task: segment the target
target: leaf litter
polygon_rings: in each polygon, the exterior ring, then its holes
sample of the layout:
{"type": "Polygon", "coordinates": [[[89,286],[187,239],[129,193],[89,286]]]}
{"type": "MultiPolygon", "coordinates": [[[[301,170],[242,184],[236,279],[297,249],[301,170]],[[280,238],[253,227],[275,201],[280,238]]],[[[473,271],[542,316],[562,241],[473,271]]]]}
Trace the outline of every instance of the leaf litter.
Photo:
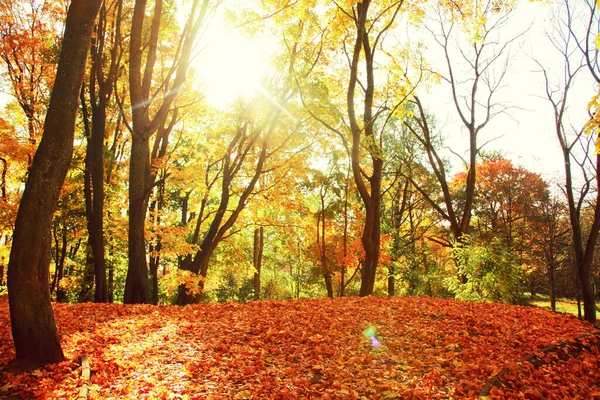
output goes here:
{"type": "MultiPolygon", "coordinates": [[[[183,307],[169,306],[92,304],[55,304],[54,309],[66,361],[29,373],[0,373],[0,397],[17,396],[23,398],[56,399],[75,398],[81,384],[79,358],[87,354],[92,372],[89,399],[416,399],[449,399],[476,398],[485,383],[501,372],[501,383],[492,388],[487,397],[536,399],[591,398],[600,392],[600,355],[593,343],[572,357],[558,357],[552,352],[541,355],[545,361],[537,366],[519,360],[546,347],[584,337],[597,338],[597,328],[572,316],[529,307],[467,302],[426,297],[351,297],[347,298],[197,305],[183,307]]],[[[14,358],[7,301],[0,299],[0,370],[14,358]]]]}

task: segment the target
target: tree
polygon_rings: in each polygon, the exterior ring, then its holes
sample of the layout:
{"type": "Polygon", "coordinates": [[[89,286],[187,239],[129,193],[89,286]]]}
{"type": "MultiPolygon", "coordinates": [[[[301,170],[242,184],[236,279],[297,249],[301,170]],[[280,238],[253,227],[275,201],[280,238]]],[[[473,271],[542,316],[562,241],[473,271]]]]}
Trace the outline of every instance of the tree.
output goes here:
{"type": "MultiPolygon", "coordinates": [[[[183,305],[197,302],[204,288],[204,280],[207,276],[209,263],[214,252],[221,241],[231,234],[231,230],[250,200],[259,192],[266,190],[257,185],[261,176],[274,170],[265,168],[268,161],[283,148],[288,139],[277,140],[278,124],[281,114],[280,106],[272,106],[264,120],[258,120],[245,105],[234,113],[235,119],[232,124],[226,124],[219,130],[213,127],[220,140],[225,140],[228,146],[216,157],[207,161],[205,176],[205,186],[191,242],[199,247],[196,252],[182,257],[179,268],[201,276],[198,288],[191,288],[184,285],[180,286],[176,304],[183,305]],[[218,198],[212,201],[216,206],[216,211],[208,208],[211,191],[213,187],[217,188],[218,198]],[[205,222],[207,226],[204,232],[200,230],[205,222]]],[[[288,89],[284,88],[276,103],[283,106],[289,97],[288,89]]]]}
{"type": "MultiPolygon", "coordinates": [[[[514,2],[501,3],[497,1],[490,0],[485,2],[465,3],[452,2],[438,6],[437,17],[438,29],[425,25],[443,55],[446,72],[436,72],[437,76],[447,84],[456,113],[468,136],[467,149],[467,158],[460,157],[466,171],[460,202],[456,201],[457,193],[453,193],[448,174],[448,166],[441,152],[441,139],[436,133],[430,119],[420,98],[415,96],[412,102],[415,111],[411,121],[407,120],[406,126],[421,143],[425,151],[427,163],[435,178],[438,189],[426,191],[414,181],[413,185],[422,194],[441,217],[448,222],[451,238],[442,239],[443,245],[450,246],[453,241],[460,241],[463,235],[469,234],[474,200],[476,193],[477,161],[482,146],[480,139],[481,132],[493,117],[506,110],[506,106],[495,101],[498,92],[502,87],[508,68],[509,46],[518,36],[505,40],[500,38],[499,32],[509,19],[514,2]],[[499,63],[502,69],[495,76],[494,69],[499,63]],[[465,44],[454,50],[453,44],[461,42],[465,44]],[[461,70],[462,63],[468,66],[466,70],[461,70]],[[434,194],[441,193],[441,202],[434,194]]],[[[459,155],[458,150],[453,150],[454,155],[459,155]]],[[[460,278],[465,284],[465,276],[460,278]]]]}
{"type": "MultiPolygon", "coordinates": [[[[477,198],[474,205],[474,222],[473,233],[478,235],[484,241],[489,242],[495,238],[501,239],[511,252],[522,254],[531,241],[528,241],[529,223],[533,226],[533,221],[540,215],[542,207],[548,200],[548,185],[539,175],[520,167],[514,166],[510,160],[498,155],[491,155],[477,165],[479,175],[476,185],[477,198]]],[[[465,173],[459,173],[453,179],[458,185],[465,184],[465,173]]]]}
{"type": "Polygon", "coordinates": [[[95,19],[102,0],[73,0],[69,8],[56,77],[45,121],[42,139],[34,157],[15,223],[14,238],[8,268],[9,299],[12,333],[15,345],[17,359],[42,364],[59,362],[64,359],[50,302],[49,277],[50,234],[52,217],[72,156],[78,97],[84,74],[86,61],[95,19]]]}
{"type": "Polygon", "coordinates": [[[254,230],[253,249],[253,264],[255,271],[253,275],[253,281],[252,279],[254,294],[254,300],[260,300],[261,286],[261,273],[263,260],[264,242],[264,227],[260,226],[254,230]]]}
{"type": "Polygon", "coordinates": [[[117,78],[122,56],[121,32],[123,0],[115,0],[111,2],[103,2],[99,13],[100,17],[95,29],[95,39],[92,43],[91,50],[91,65],[89,76],[88,90],[91,109],[91,127],[88,120],[84,91],[82,91],[82,102],[87,142],[87,149],[85,161],[84,187],[88,225],[89,245],[91,249],[94,271],[95,291],[94,302],[108,302],[108,296],[104,240],[104,203],[105,199],[104,174],[104,145],[107,128],[107,118],[108,108],[113,96],[113,91],[117,78]]]}
{"type": "MultiPolygon", "coordinates": [[[[473,209],[471,245],[463,246],[468,251],[476,252],[481,251],[490,270],[475,274],[467,268],[472,265],[463,256],[461,267],[470,277],[478,280],[487,279],[488,291],[497,289],[497,297],[506,301],[517,302],[522,294],[522,279],[527,271],[532,278],[538,264],[532,250],[535,245],[535,230],[539,228],[537,222],[548,199],[548,186],[539,174],[533,173],[523,168],[514,166],[511,161],[497,154],[485,155],[485,160],[477,164],[478,176],[475,190],[477,194],[473,209]],[[495,281],[491,279],[494,273],[497,277],[503,274],[502,278],[495,281]]],[[[463,193],[466,172],[455,175],[451,186],[458,186],[455,192],[463,193]]],[[[460,254],[461,245],[455,247],[454,254],[460,254]]],[[[474,282],[469,285],[481,285],[481,282],[474,282]]]]}
{"type": "MultiPolygon", "coordinates": [[[[133,15],[129,51],[129,86],[132,114],[131,131],[132,135],[129,178],[129,243],[128,247],[129,261],[124,299],[125,303],[148,303],[150,299],[146,253],[145,226],[149,198],[151,191],[155,185],[156,171],[151,162],[150,139],[161,127],[172,126],[167,120],[171,113],[171,121],[178,119],[171,111],[171,107],[179,91],[185,80],[195,42],[201,27],[205,25],[209,9],[210,0],[193,0],[191,7],[177,47],[177,53],[173,57],[172,67],[165,72],[157,88],[153,87],[157,78],[155,70],[159,46],[159,35],[163,13],[163,0],[155,0],[148,36],[144,35],[146,27],[147,0],[136,0],[133,15]],[[159,99],[163,101],[157,105],[159,99]]],[[[157,140],[163,140],[161,135],[157,140]]]]}
{"type": "Polygon", "coordinates": [[[562,151],[565,171],[565,184],[564,189],[567,200],[577,278],[584,306],[584,318],[591,323],[596,323],[595,298],[591,275],[595,251],[600,232],[600,152],[591,157],[594,148],[592,137],[598,134],[598,96],[590,103],[595,113],[584,128],[578,129],[567,126],[567,111],[569,99],[575,78],[583,68],[587,67],[596,83],[600,85],[600,70],[597,62],[598,52],[595,42],[598,32],[592,29],[597,26],[598,17],[596,9],[596,2],[584,2],[589,8],[588,24],[584,25],[584,32],[581,36],[576,32],[578,28],[574,21],[572,5],[565,1],[565,16],[561,21],[561,25],[553,35],[549,35],[550,40],[561,56],[563,63],[563,76],[555,82],[544,66],[539,62],[545,81],[545,94],[552,108],[554,119],[554,130],[562,151]],[[584,231],[581,214],[589,196],[595,190],[593,202],[593,216],[591,225],[588,231],[584,231]],[[577,191],[574,168],[578,168],[582,184],[577,191]],[[583,60],[574,53],[578,48],[581,52],[583,60]],[[577,149],[582,151],[578,158],[577,149]],[[590,132],[590,137],[584,134],[590,132]]]}
{"type": "Polygon", "coordinates": [[[48,100],[47,95],[54,80],[58,48],[55,44],[59,42],[60,26],[56,26],[57,16],[64,17],[64,10],[56,0],[26,1],[7,0],[0,3],[0,57],[6,67],[13,94],[27,121],[27,138],[29,143],[27,150],[30,164],[37,145],[41,131],[45,106],[48,100]]]}
{"type": "Polygon", "coordinates": [[[557,274],[562,264],[568,259],[567,254],[568,246],[565,242],[565,238],[570,231],[569,227],[567,210],[565,204],[555,197],[546,201],[542,206],[541,213],[534,222],[535,234],[533,250],[534,255],[538,255],[543,260],[547,274],[550,291],[550,303],[552,311],[556,311],[557,285],[557,274]]]}
{"type": "MultiPolygon", "coordinates": [[[[299,84],[304,86],[302,95],[305,106],[313,117],[341,139],[349,156],[353,180],[364,209],[364,224],[361,238],[365,255],[361,268],[361,280],[360,297],[373,294],[381,245],[381,205],[385,189],[383,180],[386,155],[383,150],[382,142],[389,129],[388,122],[392,116],[403,111],[403,104],[422,77],[422,71],[418,68],[414,77],[412,67],[419,62],[406,62],[403,49],[395,43],[384,49],[384,41],[398,24],[405,5],[404,1],[375,2],[371,1],[352,2],[337,3],[324,13],[325,18],[329,18],[327,27],[317,26],[312,28],[315,36],[305,35],[310,38],[301,51],[305,58],[306,66],[297,70],[299,84]],[[336,54],[326,50],[339,48],[344,50],[341,59],[336,59],[336,54]],[[316,43],[309,41],[318,38],[316,43]],[[378,68],[382,74],[375,73],[378,68]]],[[[307,12],[306,22],[302,20],[301,29],[308,30],[308,22],[317,19],[317,15],[323,11],[316,8],[307,12]]]]}

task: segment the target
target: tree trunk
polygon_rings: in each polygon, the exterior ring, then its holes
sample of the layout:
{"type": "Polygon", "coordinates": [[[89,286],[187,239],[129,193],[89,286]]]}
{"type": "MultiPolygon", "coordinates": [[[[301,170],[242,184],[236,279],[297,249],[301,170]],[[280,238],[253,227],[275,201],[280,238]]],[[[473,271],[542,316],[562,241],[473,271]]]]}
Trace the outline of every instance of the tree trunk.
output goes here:
{"type": "Polygon", "coordinates": [[[395,267],[392,265],[389,266],[388,287],[388,296],[394,296],[395,294],[395,267]]]}
{"type": "MultiPolygon", "coordinates": [[[[92,100],[92,124],[91,129],[88,123],[88,113],[85,104],[84,89],[81,90],[81,99],[87,142],[84,175],[84,191],[88,236],[88,246],[92,256],[87,258],[91,264],[92,278],[95,282],[94,302],[107,302],[106,283],[106,270],[104,252],[103,207],[104,200],[103,155],[103,144],[106,115],[105,109],[101,110],[95,103],[95,84],[90,84],[90,96],[92,100]]],[[[91,74],[91,79],[95,79],[95,67],[93,63],[91,74]]],[[[84,296],[84,301],[88,301],[87,292],[84,296]]],[[[88,268],[86,268],[85,278],[88,278],[88,268]]],[[[87,284],[87,279],[83,282],[87,284]]]]}
{"type": "Polygon", "coordinates": [[[334,298],[334,293],[333,286],[332,277],[330,272],[326,270],[326,271],[323,275],[326,287],[327,293],[328,298],[334,298]]]}
{"type": "Polygon", "coordinates": [[[12,332],[17,358],[40,364],[60,362],[64,360],[50,301],[49,274],[51,221],[72,156],[79,91],[82,83],[94,21],[102,0],[72,0],[69,8],[56,78],[46,117],[43,136],[34,158],[16,219],[8,271],[9,300],[12,332]]]}
{"type": "Polygon", "coordinates": [[[107,299],[109,303],[113,303],[114,301],[114,270],[113,266],[109,264],[108,267],[108,276],[107,295],[107,299]]]}
{"type": "Polygon", "coordinates": [[[107,302],[107,293],[106,268],[104,246],[104,227],[103,222],[104,218],[104,159],[103,155],[105,126],[106,118],[106,110],[102,107],[93,107],[93,115],[91,139],[87,146],[92,146],[89,152],[90,160],[90,164],[89,168],[91,177],[92,193],[92,208],[91,217],[88,222],[89,240],[93,256],[95,283],[95,289],[94,302],[107,302]]]}
{"type": "Polygon", "coordinates": [[[94,265],[92,252],[88,242],[86,250],[86,263],[83,276],[83,279],[77,301],[80,303],[89,302],[93,301],[94,277],[94,265]]]}
{"type": "Polygon", "coordinates": [[[330,298],[334,298],[332,278],[328,263],[328,259],[326,249],[326,217],[325,213],[326,209],[325,205],[326,187],[321,186],[320,198],[321,202],[321,209],[319,212],[317,220],[317,245],[319,249],[320,256],[321,268],[327,292],[327,296],[330,298]]]}
{"type": "Polygon", "coordinates": [[[162,244],[159,237],[157,244],[155,246],[151,246],[150,253],[151,253],[150,258],[149,267],[151,280],[152,284],[151,297],[151,303],[157,306],[159,298],[158,277],[158,269],[160,262],[160,255],[162,244]]]}
{"type": "MultiPolygon", "coordinates": [[[[376,271],[379,260],[381,231],[380,221],[381,215],[380,204],[378,199],[380,195],[380,180],[375,181],[372,177],[372,197],[376,198],[376,201],[371,201],[367,209],[365,225],[362,238],[362,242],[365,252],[365,258],[361,272],[361,284],[359,294],[361,297],[373,294],[376,275],[376,271]]],[[[381,169],[376,168],[373,173],[374,178],[378,170],[381,173],[381,169]]],[[[373,164],[380,164],[379,161],[373,164]]]]}
{"type": "Polygon", "coordinates": [[[555,272],[555,266],[551,263],[549,270],[549,277],[550,291],[551,309],[552,311],[556,311],[556,293],[555,272]]]}
{"type": "Polygon", "coordinates": [[[264,229],[261,225],[261,227],[254,230],[254,250],[253,263],[255,270],[253,278],[254,300],[260,300],[261,286],[261,278],[262,260],[264,245],[264,229]]]}
{"type": "Polygon", "coordinates": [[[129,186],[129,230],[128,234],[129,244],[129,264],[126,281],[124,300],[125,304],[150,303],[149,293],[148,270],[146,255],[145,226],[146,215],[149,193],[147,182],[149,173],[149,139],[134,133],[132,137],[132,145],[130,163],[129,186]]]}
{"type": "Polygon", "coordinates": [[[64,273],[64,268],[65,262],[67,255],[67,228],[63,225],[61,246],[59,245],[58,238],[56,232],[56,227],[54,227],[55,249],[56,254],[55,265],[55,272],[51,288],[51,294],[54,290],[56,293],[56,302],[64,302],[67,300],[65,292],[61,285],[61,281],[63,277],[64,273]]]}

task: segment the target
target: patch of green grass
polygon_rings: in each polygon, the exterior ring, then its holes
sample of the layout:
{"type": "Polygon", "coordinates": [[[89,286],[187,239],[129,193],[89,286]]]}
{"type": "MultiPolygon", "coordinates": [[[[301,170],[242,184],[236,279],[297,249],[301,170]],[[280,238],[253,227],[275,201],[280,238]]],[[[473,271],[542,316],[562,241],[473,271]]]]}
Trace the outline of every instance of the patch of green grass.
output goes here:
{"type": "MultiPolygon", "coordinates": [[[[577,300],[563,298],[556,299],[556,312],[574,314],[576,317],[578,314],[577,300]]],[[[533,306],[546,309],[551,310],[550,300],[550,296],[541,294],[537,294],[535,299],[529,299],[529,304],[533,306]]],[[[597,312],[597,319],[600,319],[600,313],[597,312]]],[[[583,302],[581,305],[583,314],[583,302]]]]}

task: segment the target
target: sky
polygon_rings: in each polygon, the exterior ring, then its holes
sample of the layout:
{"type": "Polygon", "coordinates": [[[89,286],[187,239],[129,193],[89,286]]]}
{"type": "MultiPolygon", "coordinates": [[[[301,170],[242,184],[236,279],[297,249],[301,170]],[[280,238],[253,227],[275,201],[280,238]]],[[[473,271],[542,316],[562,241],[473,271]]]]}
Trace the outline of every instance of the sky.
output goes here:
{"type": "MultiPolygon", "coordinates": [[[[489,151],[498,150],[515,164],[542,175],[548,182],[562,182],[564,173],[561,150],[554,130],[554,120],[552,108],[545,96],[543,75],[534,60],[538,60],[551,71],[552,76],[560,77],[562,62],[559,54],[546,37],[556,24],[551,6],[537,2],[521,1],[502,33],[507,39],[520,32],[527,31],[511,48],[511,61],[504,88],[498,92],[498,100],[510,105],[511,109],[509,113],[495,117],[482,132],[479,144],[491,140],[483,149],[489,151]]],[[[258,83],[263,71],[267,69],[270,42],[269,38],[247,39],[238,32],[232,32],[217,17],[206,38],[209,45],[197,66],[206,83],[208,101],[222,108],[237,94],[250,95],[260,89],[258,83]]],[[[425,98],[429,109],[434,110],[441,127],[449,136],[449,143],[454,147],[466,146],[465,132],[459,121],[447,85],[432,86],[430,93],[420,93],[421,98],[425,98]]],[[[588,74],[582,73],[572,92],[568,117],[574,126],[581,126],[586,120],[586,107],[596,88],[588,74]]],[[[428,45],[433,52],[427,55],[434,58],[440,54],[433,44],[428,45]]]]}
{"type": "MultiPolygon", "coordinates": [[[[556,22],[552,16],[552,7],[537,2],[521,1],[503,34],[512,37],[516,32],[528,31],[513,47],[510,68],[504,87],[498,94],[499,100],[507,102],[512,108],[509,115],[498,115],[481,133],[480,144],[494,138],[484,149],[488,151],[498,150],[515,163],[531,171],[539,173],[548,181],[562,182],[564,171],[562,167],[562,154],[554,132],[553,110],[544,95],[544,82],[540,69],[533,60],[538,59],[556,74],[560,74],[562,62],[546,36],[556,22]]],[[[259,80],[267,67],[272,40],[266,37],[253,39],[245,38],[240,31],[233,31],[220,20],[221,16],[217,13],[203,41],[208,44],[197,57],[194,67],[202,80],[208,101],[220,108],[224,107],[238,95],[250,96],[260,90],[259,80]]],[[[442,84],[431,88],[431,92],[419,94],[430,110],[435,110],[436,117],[453,147],[466,146],[466,139],[450,97],[448,87],[442,84]]],[[[581,126],[585,120],[587,104],[594,92],[595,86],[588,74],[582,73],[574,89],[568,118],[576,126],[581,126]]],[[[0,94],[0,107],[10,98],[0,94]]],[[[435,52],[428,55],[433,59],[436,57],[435,52]]],[[[435,50],[435,45],[429,44],[430,49],[435,50]]]]}
{"type": "MultiPolygon", "coordinates": [[[[511,37],[520,32],[527,31],[521,39],[516,42],[511,51],[509,72],[504,82],[505,86],[498,93],[498,100],[512,107],[508,113],[495,117],[480,133],[479,144],[492,140],[483,148],[488,151],[498,150],[515,164],[542,175],[544,179],[552,183],[564,181],[564,172],[561,149],[555,131],[553,108],[545,96],[545,87],[544,78],[540,68],[533,60],[539,60],[549,71],[552,78],[560,78],[563,62],[560,55],[546,36],[546,32],[551,32],[556,21],[552,16],[552,10],[550,6],[525,1],[521,1],[502,36],[511,37]]],[[[449,96],[449,87],[445,84],[433,88],[428,97],[435,104],[436,116],[445,129],[454,133],[455,140],[466,144],[465,132],[458,121],[455,107],[449,96]]],[[[587,114],[587,104],[593,95],[595,86],[585,70],[579,77],[571,93],[568,119],[575,126],[580,127],[585,123],[587,114]]]]}

